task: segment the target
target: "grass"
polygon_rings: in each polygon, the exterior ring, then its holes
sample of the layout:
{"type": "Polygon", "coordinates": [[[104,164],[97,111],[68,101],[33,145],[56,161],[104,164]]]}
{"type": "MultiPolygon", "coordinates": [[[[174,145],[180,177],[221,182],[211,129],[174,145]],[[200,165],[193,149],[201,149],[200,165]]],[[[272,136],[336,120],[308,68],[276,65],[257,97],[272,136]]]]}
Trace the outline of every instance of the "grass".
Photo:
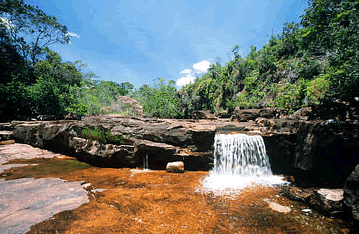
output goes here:
{"type": "Polygon", "coordinates": [[[106,144],[110,143],[117,144],[125,144],[124,138],[126,138],[129,136],[127,135],[113,135],[111,134],[111,130],[107,130],[106,132],[102,130],[98,127],[92,128],[88,126],[82,130],[82,132],[83,136],[88,139],[92,140],[96,140],[100,142],[101,143],[106,144]]]}

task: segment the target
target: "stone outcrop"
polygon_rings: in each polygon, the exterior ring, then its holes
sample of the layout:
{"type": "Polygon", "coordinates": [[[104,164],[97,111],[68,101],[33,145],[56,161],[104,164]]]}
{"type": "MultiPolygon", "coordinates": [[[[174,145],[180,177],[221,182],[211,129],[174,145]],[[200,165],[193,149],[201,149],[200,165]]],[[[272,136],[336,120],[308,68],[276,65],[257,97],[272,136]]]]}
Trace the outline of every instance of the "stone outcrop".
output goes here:
{"type": "Polygon", "coordinates": [[[294,166],[299,170],[296,176],[297,181],[301,181],[307,185],[319,185],[329,187],[342,187],[346,179],[350,174],[354,168],[359,162],[359,125],[357,125],[346,122],[330,120],[325,121],[309,122],[301,122],[297,136],[297,142],[295,148],[295,159],[294,166]]]}
{"type": "Polygon", "coordinates": [[[359,224],[359,164],[358,164],[350,175],[346,181],[344,185],[344,204],[348,207],[352,214],[353,219],[359,224]]]}
{"type": "Polygon", "coordinates": [[[95,116],[93,117],[87,117],[80,121],[73,120],[43,121],[32,121],[28,122],[14,121],[11,123],[14,137],[16,141],[47,149],[58,150],[74,154],[78,157],[102,165],[117,167],[125,166],[134,167],[143,167],[143,158],[148,157],[148,164],[151,169],[165,169],[168,162],[173,161],[184,161],[187,170],[208,170],[212,167],[213,161],[213,148],[214,136],[218,129],[224,129],[228,126],[233,129],[249,132],[256,131],[258,132],[259,128],[253,124],[243,123],[230,123],[229,121],[211,120],[176,120],[141,118],[128,118],[117,116],[95,116]],[[89,132],[97,130],[105,139],[100,139],[101,136],[91,137],[89,132]],[[118,137],[121,141],[115,142],[118,137]]]}
{"type": "Polygon", "coordinates": [[[344,193],[343,189],[327,189],[321,188],[308,197],[307,201],[311,207],[315,209],[325,213],[329,213],[338,212],[343,210],[343,193],[344,193]]]}
{"type": "Polygon", "coordinates": [[[253,114],[250,119],[256,117],[254,121],[250,120],[245,122],[232,121],[228,119],[204,120],[179,120],[144,118],[129,118],[118,116],[98,116],[86,117],[81,120],[33,121],[24,122],[20,121],[13,121],[9,124],[0,124],[0,131],[13,131],[11,138],[15,138],[17,142],[21,142],[48,149],[65,151],[90,160],[107,160],[112,167],[123,166],[142,167],[144,158],[148,157],[149,167],[155,169],[165,169],[167,163],[173,161],[184,161],[187,170],[207,170],[212,168],[213,160],[214,136],[218,133],[236,132],[240,133],[262,135],[265,142],[272,170],[275,174],[292,174],[296,183],[307,185],[320,183],[326,187],[341,187],[346,179],[359,161],[359,147],[358,134],[359,126],[352,123],[333,121],[305,121],[300,118],[283,119],[270,117],[278,114],[276,109],[241,110],[244,115],[248,112],[253,114]],[[85,133],[96,129],[109,139],[92,139],[85,133]],[[123,139],[118,142],[114,139],[123,139]]]}

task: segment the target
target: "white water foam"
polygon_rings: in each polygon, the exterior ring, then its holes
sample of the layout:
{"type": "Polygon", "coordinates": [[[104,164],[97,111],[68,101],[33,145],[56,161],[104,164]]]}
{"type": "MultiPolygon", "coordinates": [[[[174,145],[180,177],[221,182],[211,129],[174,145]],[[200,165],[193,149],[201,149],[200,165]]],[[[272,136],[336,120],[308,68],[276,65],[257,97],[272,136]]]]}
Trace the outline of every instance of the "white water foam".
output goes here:
{"type": "Polygon", "coordinates": [[[202,182],[202,186],[199,190],[203,192],[210,192],[216,194],[230,194],[235,191],[242,189],[249,186],[255,186],[259,185],[264,186],[270,186],[283,184],[287,182],[282,180],[282,177],[273,175],[271,171],[268,156],[267,156],[264,142],[262,136],[251,136],[243,134],[217,134],[215,137],[214,164],[214,168],[202,182]]]}

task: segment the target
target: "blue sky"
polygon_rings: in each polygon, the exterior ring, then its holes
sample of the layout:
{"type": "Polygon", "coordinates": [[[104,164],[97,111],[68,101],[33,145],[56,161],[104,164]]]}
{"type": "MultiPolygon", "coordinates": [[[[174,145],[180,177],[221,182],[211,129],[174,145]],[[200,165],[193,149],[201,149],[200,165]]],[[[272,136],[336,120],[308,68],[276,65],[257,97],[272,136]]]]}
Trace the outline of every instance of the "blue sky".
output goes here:
{"type": "Polygon", "coordinates": [[[152,85],[155,78],[160,77],[167,81],[175,80],[179,86],[185,84],[204,73],[211,63],[218,61],[225,64],[232,55],[231,51],[236,44],[240,47],[240,53],[244,56],[248,53],[251,45],[255,45],[259,49],[269,40],[272,33],[276,34],[280,32],[284,23],[293,21],[298,22],[308,4],[303,0],[246,0],[228,1],[208,0],[204,1],[192,0],[161,1],[157,0],[66,0],[26,0],[27,3],[38,6],[46,13],[57,17],[60,22],[66,25],[73,36],[69,45],[57,45],[52,48],[61,54],[64,61],[73,61],[80,60],[87,64],[86,71],[92,71],[102,79],[119,83],[129,81],[137,88],[144,84],[152,85]]]}

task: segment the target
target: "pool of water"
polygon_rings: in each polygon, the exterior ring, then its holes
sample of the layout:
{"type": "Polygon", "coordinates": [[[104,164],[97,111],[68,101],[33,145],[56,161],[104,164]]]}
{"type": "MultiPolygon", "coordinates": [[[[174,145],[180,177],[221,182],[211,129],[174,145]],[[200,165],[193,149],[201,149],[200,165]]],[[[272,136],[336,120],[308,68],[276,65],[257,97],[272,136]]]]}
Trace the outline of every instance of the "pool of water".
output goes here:
{"type": "MultiPolygon", "coordinates": [[[[76,185],[79,191],[66,199],[80,199],[85,194],[86,200],[80,205],[51,213],[51,217],[33,220],[29,233],[205,233],[348,233],[350,228],[348,223],[339,219],[332,219],[310,209],[305,205],[280,196],[280,186],[270,186],[254,184],[250,186],[243,186],[244,182],[240,178],[234,179],[231,183],[238,183],[238,187],[231,186],[231,194],[217,194],[215,190],[227,190],[226,182],[229,178],[215,178],[208,172],[186,172],[182,174],[171,174],[164,171],[131,169],[99,168],[89,166],[75,159],[50,153],[47,159],[45,151],[40,151],[42,156],[33,157],[29,160],[25,159],[31,153],[28,148],[23,159],[19,159],[20,152],[19,147],[16,151],[17,157],[12,163],[24,165],[16,168],[5,168],[0,176],[3,186],[0,191],[8,194],[16,192],[19,187],[13,185],[47,178],[57,182],[47,183],[38,183],[38,189],[54,195],[50,200],[56,200],[57,193],[71,194],[71,186],[76,185]],[[69,190],[56,188],[64,184],[70,184],[69,190]],[[210,187],[206,185],[213,183],[210,187]]],[[[38,195],[29,198],[30,205],[18,209],[8,210],[9,220],[16,221],[10,216],[20,209],[25,215],[33,203],[51,209],[51,205],[37,201],[38,195]]],[[[1,148],[0,156],[6,155],[8,160],[12,150],[1,148]]],[[[5,204],[7,199],[7,194],[1,204],[5,204]]],[[[14,196],[15,201],[21,199],[14,196]]],[[[13,144],[13,150],[18,147],[13,144]]],[[[0,209],[8,208],[2,205],[0,209]]],[[[5,231],[11,232],[11,228],[5,231]]]]}

